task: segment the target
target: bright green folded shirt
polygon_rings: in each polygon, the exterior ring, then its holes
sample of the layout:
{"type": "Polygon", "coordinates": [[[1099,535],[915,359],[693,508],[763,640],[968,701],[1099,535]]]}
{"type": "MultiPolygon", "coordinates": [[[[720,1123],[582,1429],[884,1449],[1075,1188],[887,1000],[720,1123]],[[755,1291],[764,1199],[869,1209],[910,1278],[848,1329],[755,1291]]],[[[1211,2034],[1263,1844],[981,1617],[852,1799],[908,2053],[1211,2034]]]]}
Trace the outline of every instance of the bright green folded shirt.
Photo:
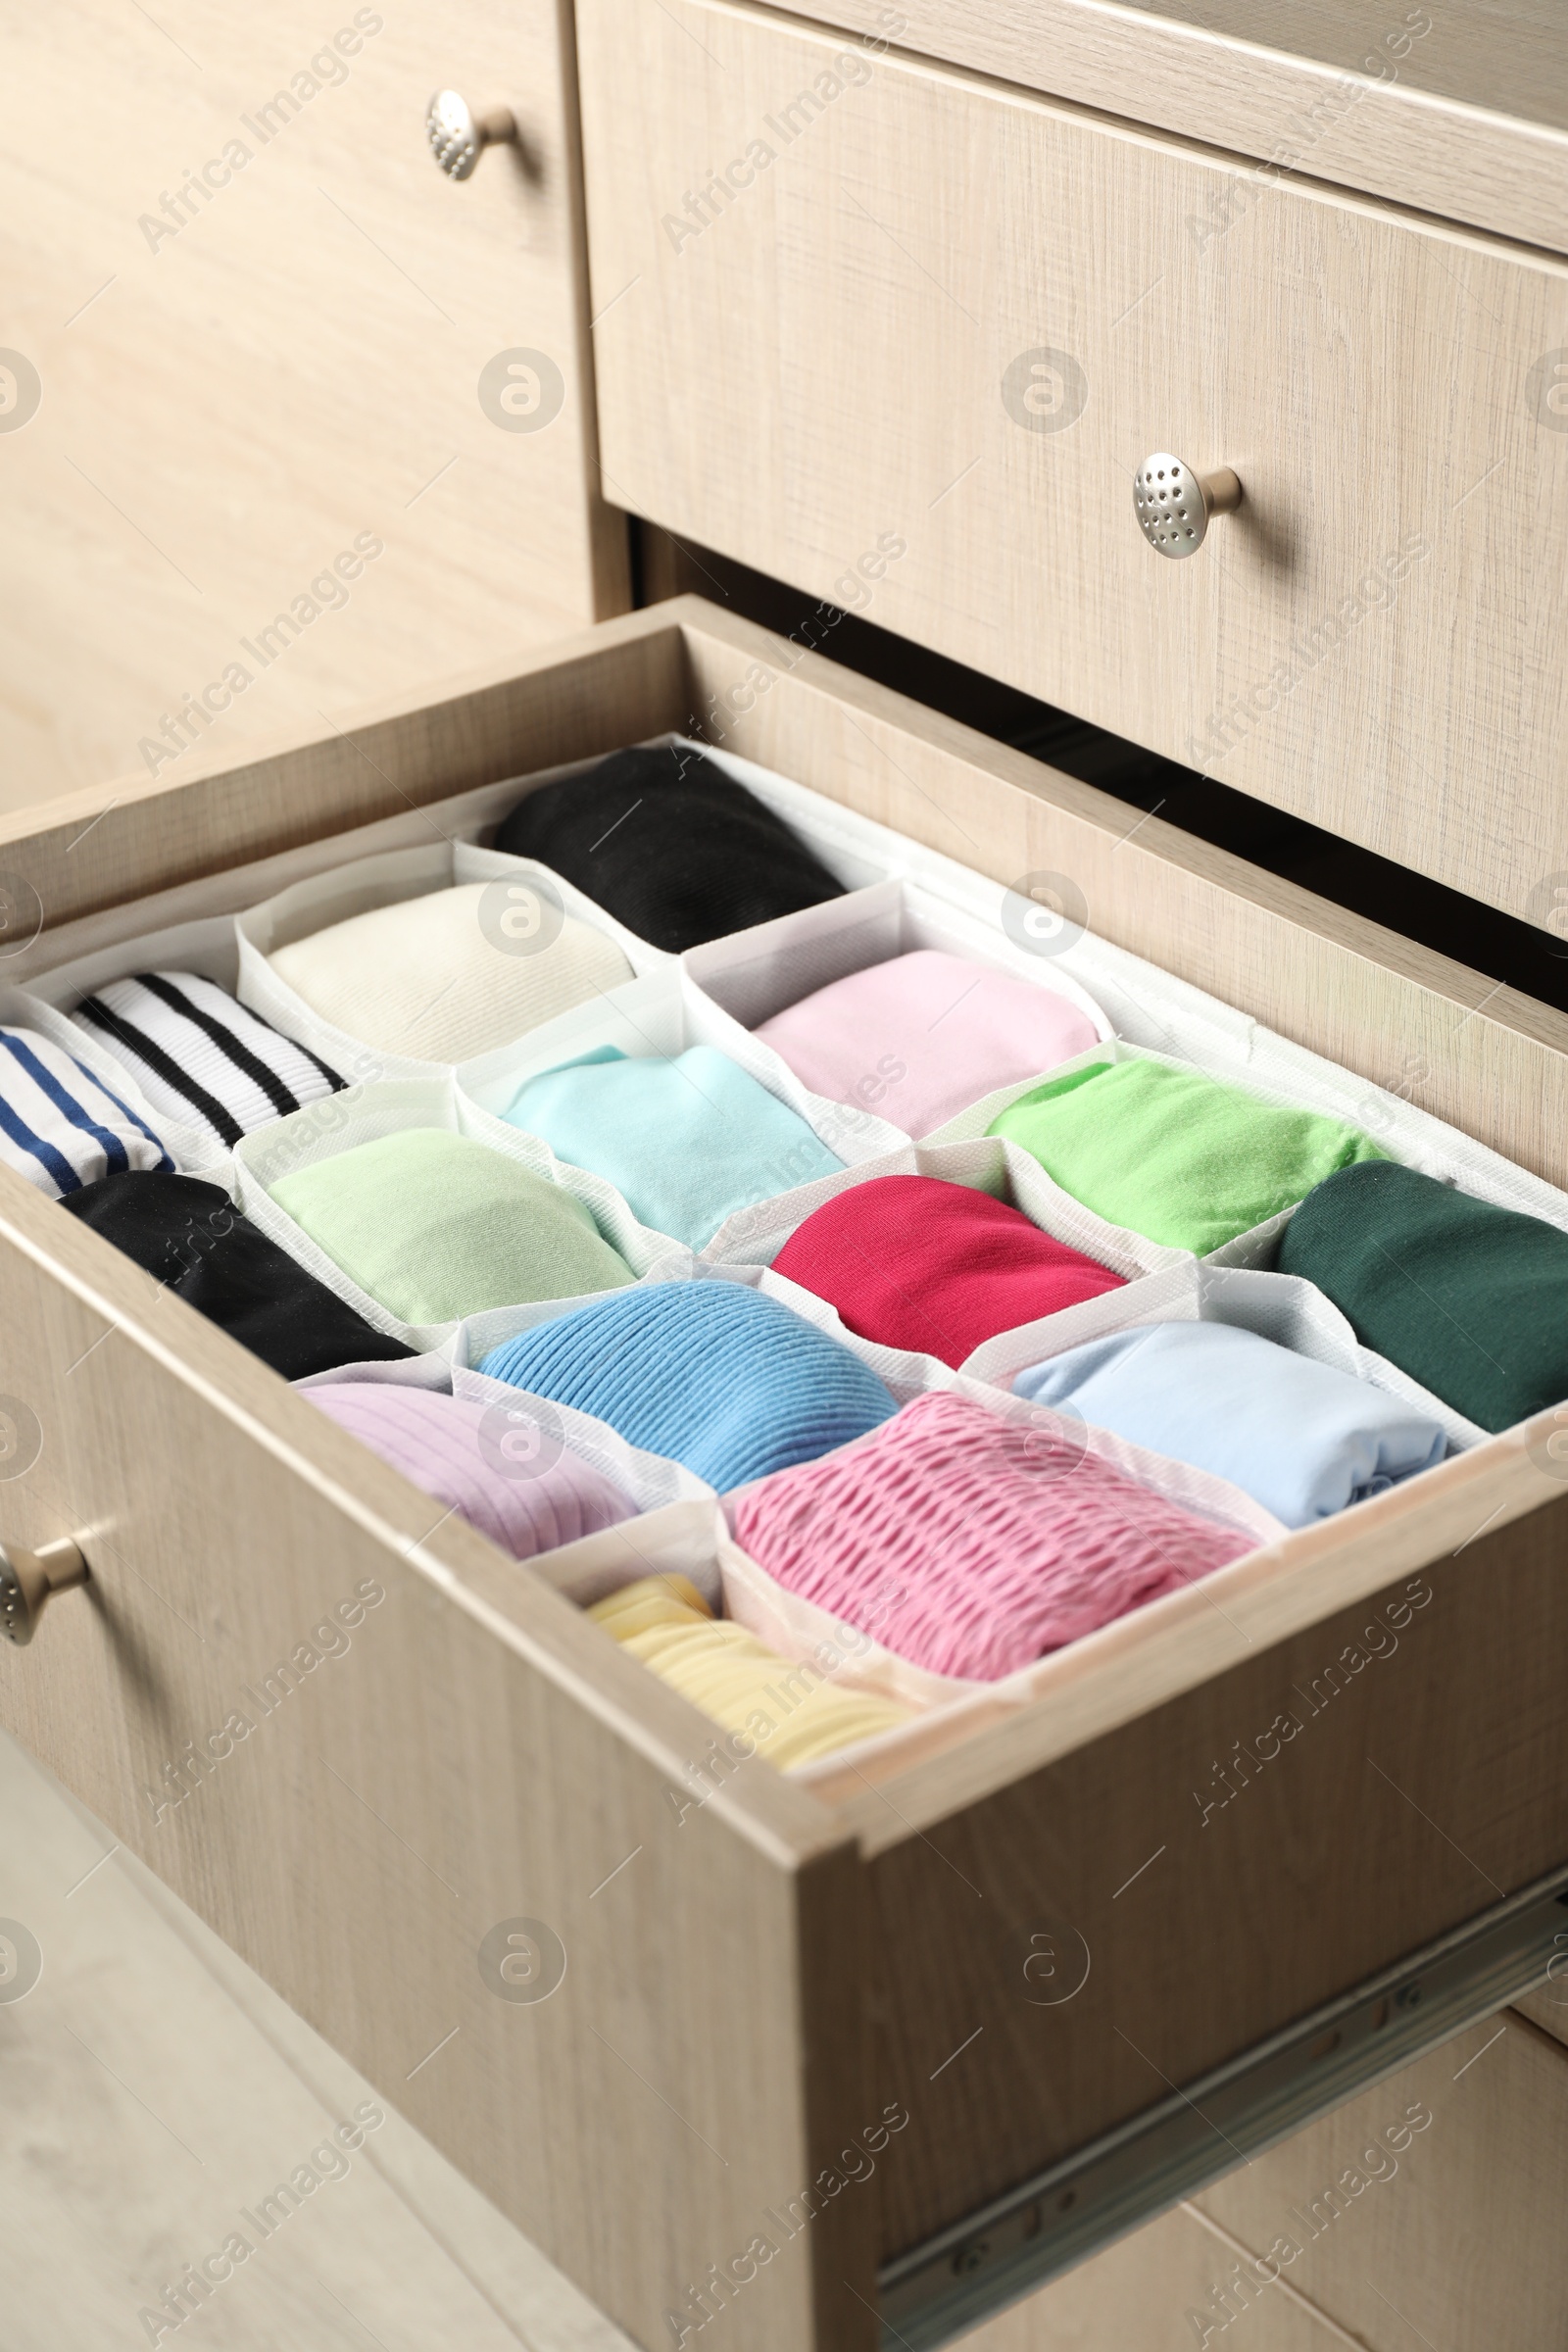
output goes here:
{"type": "Polygon", "coordinates": [[[1337,1120],[1308,1110],[1279,1107],[1200,1072],[1144,1059],[1097,1063],[1051,1078],[1018,1099],[994,1120],[987,1132],[1026,1149],[1065,1192],[1106,1220],[1161,1244],[1204,1254],[1299,1200],[1316,1185],[1342,1167],[1387,1156],[1366,1136],[1337,1120]]]}
{"type": "Polygon", "coordinates": [[[606,1292],[634,1282],[632,1270],[601,1234],[587,1208],[570,1194],[474,1139],[438,1129],[407,1129],[311,1164],[270,1186],[271,1197],[351,1279],[391,1313],[410,1325],[440,1324],[493,1307],[606,1292]]]}
{"type": "Polygon", "coordinates": [[[1493,1205],[1413,1169],[1389,1162],[1343,1172],[1304,1199],[1281,1241],[1280,1270],[1313,1281],[1348,1318],[1358,1338],[1482,1428],[1495,1433],[1568,1397],[1568,1234],[1534,1216],[1493,1205]]]}

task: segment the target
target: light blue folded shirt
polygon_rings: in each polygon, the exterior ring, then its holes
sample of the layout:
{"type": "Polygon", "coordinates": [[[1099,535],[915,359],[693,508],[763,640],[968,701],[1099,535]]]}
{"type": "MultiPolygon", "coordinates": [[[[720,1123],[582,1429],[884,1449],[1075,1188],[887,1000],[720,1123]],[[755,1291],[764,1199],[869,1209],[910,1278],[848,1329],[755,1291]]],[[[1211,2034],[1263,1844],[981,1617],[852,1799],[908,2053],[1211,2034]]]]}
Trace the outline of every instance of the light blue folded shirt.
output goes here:
{"type": "Polygon", "coordinates": [[[699,1044],[672,1057],[626,1055],[611,1046],[525,1082],[503,1115],[510,1124],[547,1140],[560,1159],[604,1176],[618,1189],[642,1224],[701,1250],[730,1215],[754,1203],[841,1171],[844,1165],[796,1112],[717,1049],[699,1044]]]}
{"type": "Polygon", "coordinates": [[[1311,1524],[1443,1460],[1446,1434],[1436,1419],[1396,1396],[1247,1330],[1214,1322],[1173,1322],[1137,1327],[1082,1346],[1016,1375],[1014,1394],[1052,1408],[1069,1406],[1089,1423],[1171,1458],[1222,1477],[1250,1495],[1290,1528],[1311,1524]]]}

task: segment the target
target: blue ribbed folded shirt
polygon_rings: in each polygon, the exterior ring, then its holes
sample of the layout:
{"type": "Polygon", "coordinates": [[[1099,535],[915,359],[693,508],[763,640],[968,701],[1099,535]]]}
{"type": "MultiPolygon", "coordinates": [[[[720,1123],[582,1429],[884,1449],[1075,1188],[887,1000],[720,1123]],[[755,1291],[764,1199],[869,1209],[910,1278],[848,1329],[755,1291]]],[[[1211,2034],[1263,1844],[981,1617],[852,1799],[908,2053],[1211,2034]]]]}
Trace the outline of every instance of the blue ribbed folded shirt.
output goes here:
{"type": "Polygon", "coordinates": [[[1439,1421],[1402,1398],[1244,1329],[1212,1322],[1175,1322],[1138,1327],[1081,1346],[1016,1375],[1012,1390],[1033,1402],[1079,1412],[1087,1423],[1230,1481],[1291,1527],[1308,1525],[1444,1459],[1446,1440],[1439,1421]]]}
{"type": "Polygon", "coordinates": [[[721,1493],[770,1472],[817,1458],[892,1418],[898,1406],[889,1390],[854,1352],[777,1300],[741,1284],[719,1279],[636,1286],[531,1328],[488,1354],[478,1369],[525,1391],[589,1413],[643,1449],[680,1462],[721,1493]]]}
{"type": "Polygon", "coordinates": [[[512,1124],[546,1139],[562,1160],[602,1175],[617,1187],[641,1223],[700,1250],[730,1215],[751,1204],[842,1170],[843,1163],[791,1107],[716,1048],[699,1044],[674,1056],[627,1056],[611,1047],[526,1081],[503,1115],[512,1124]]]}

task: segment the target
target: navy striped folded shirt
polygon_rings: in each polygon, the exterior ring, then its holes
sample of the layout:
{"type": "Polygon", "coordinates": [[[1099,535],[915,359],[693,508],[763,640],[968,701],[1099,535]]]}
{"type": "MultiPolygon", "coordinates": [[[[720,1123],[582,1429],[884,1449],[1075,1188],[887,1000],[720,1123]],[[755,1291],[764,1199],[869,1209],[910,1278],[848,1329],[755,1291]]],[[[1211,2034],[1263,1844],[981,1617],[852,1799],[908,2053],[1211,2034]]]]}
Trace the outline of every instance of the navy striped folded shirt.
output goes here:
{"type": "Polygon", "coordinates": [[[107,1175],[137,1171],[175,1172],[175,1162],[155,1131],[74,1056],[35,1030],[0,1025],[0,1160],[51,1197],[64,1197],[107,1175]]]}
{"type": "Polygon", "coordinates": [[[148,972],[112,982],[76,1005],[73,1016],[131,1072],[153,1110],[202,1131],[227,1150],[245,1134],[341,1089],[343,1082],[323,1061],[254,1014],[218,984],[190,972],[148,972]]]}

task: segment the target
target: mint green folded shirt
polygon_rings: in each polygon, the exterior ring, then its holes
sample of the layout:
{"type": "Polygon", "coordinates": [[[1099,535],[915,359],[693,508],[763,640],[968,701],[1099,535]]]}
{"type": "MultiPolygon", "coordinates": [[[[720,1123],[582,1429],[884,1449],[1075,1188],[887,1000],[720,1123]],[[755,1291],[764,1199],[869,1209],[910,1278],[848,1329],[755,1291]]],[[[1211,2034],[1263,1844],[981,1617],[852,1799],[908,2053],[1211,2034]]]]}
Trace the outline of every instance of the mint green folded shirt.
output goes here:
{"type": "Polygon", "coordinates": [[[1388,1157],[1370,1139],[1336,1119],[1304,1109],[1280,1107],[1198,1071],[1144,1059],[1096,1063],[1047,1080],[1004,1109],[987,1130],[1027,1150],[1063,1190],[1102,1218],[1161,1244],[1204,1254],[1303,1199],[1311,1189],[1342,1167],[1388,1157]]]}
{"type": "Polygon", "coordinates": [[[633,1270],[601,1234],[588,1209],[573,1196],[475,1139],[437,1129],[406,1129],[306,1166],[270,1187],[271,1198],[349,1277],[392,1314],[411,1325],[440,1324],[493,1307],[601,1293],[633,1283],[633,1270]]]}
{"type": "Polygon", "coordinates": [[[548,1140],[560,1158],[607,1177],[622,1194],[640,1222],[700,1250],[732,1213],[844,1167],[804,1119],[720,1051],[701,1044],[673,1057],[628,1057],[611,1046],[525,1082],[504,1114],[509,1123],[548,1140]]]}

